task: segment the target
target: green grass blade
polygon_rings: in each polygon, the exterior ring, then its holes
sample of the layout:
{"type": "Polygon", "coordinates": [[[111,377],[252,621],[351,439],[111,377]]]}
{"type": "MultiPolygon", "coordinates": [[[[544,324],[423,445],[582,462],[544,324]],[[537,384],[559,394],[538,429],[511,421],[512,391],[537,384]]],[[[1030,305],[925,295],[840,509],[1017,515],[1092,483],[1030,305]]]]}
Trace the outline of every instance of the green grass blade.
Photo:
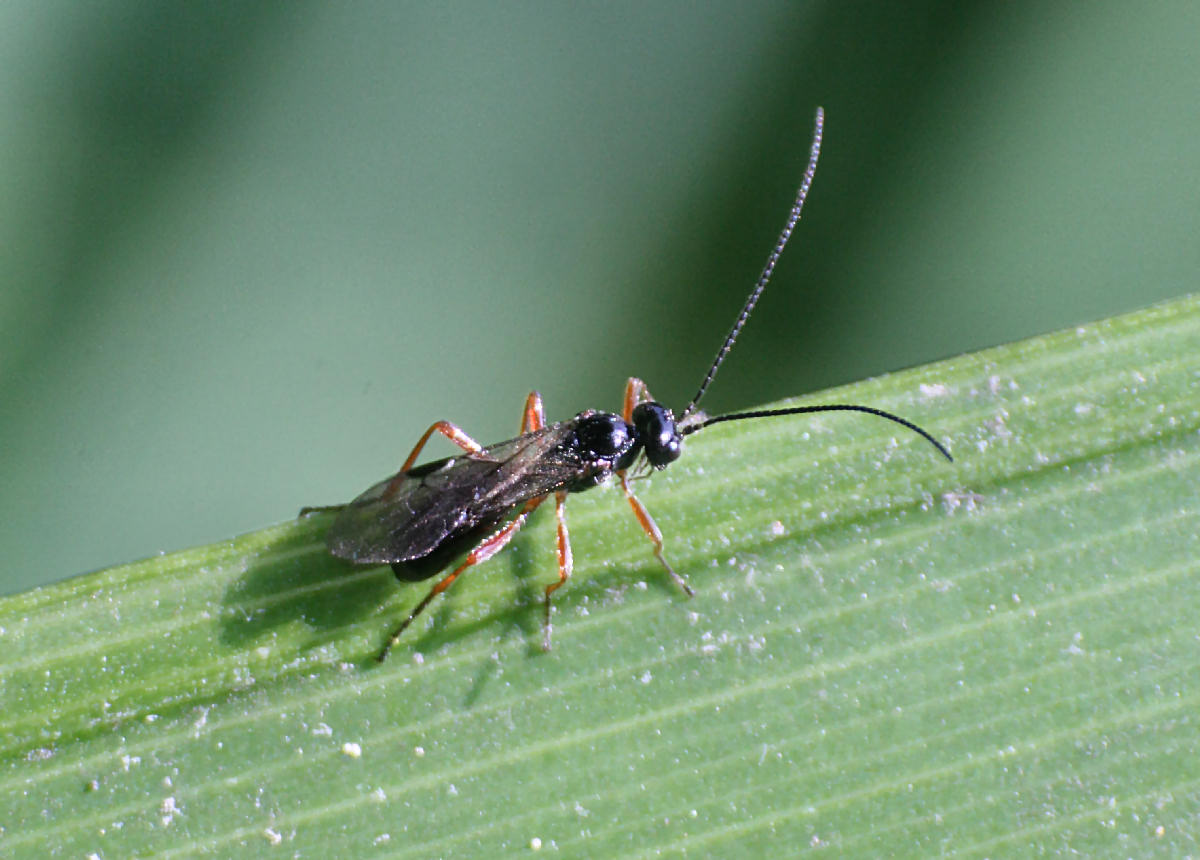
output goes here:
{"type": "Polygon", "coordinates": [[[507,552],[472,572],[436,603],[381,667],[369,657],[424,590],[397,586],[386,569],[350,570],[321,552],[325,516],[287,523],[229,541],[114,568],[0,600],[0,855],[7,857],[491,856],[555,850],[564,856],[789,856],[818,845],[848,856],[1022,856],[1068,850],[1082,856],[1184,856],[1199,840],[1200,576],[1200,300],[1188,298],[1100,323],[841,388],[801,402],[862,402],[912,418],[949,443],[958,461],[949,466],[922,440],[880,419],[842,414],[718,425],[690,439],[684,459],[637,489],[667,536],[667,555],[698,591],[689,601],[668,584],[618,492],[583,493],[569,504],[577,574],[556,600],[555,651],[540,654],[540,588],[554,577],[553,516],[540,515],[507,552]]]}

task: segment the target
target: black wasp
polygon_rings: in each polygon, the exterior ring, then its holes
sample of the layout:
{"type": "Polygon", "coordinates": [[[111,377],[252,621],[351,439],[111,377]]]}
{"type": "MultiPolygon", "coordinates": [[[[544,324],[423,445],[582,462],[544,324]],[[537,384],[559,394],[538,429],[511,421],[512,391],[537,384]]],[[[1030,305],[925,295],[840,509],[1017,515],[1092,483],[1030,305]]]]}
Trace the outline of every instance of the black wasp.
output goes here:
{"type": "Polygon", "coordinates": [[[695,409],[759,299],[798,220],[817,166],[823,127],[823,111],[818,109],[808,166],[785,225],[756,284],[692,400],[677,419],[670,409],[654,401],[641,379],[628,379],[621,414],[587,410],[562,423],[546,424],[540,395],[534,391],[526,399],[519,437],[485,448],[452,423],[439,420],[424,433],[398,472],[367,490],[349,504],[327,508],[308,508],[301,512],[339,511],[325,539],[333,556],[364,565],[390,564],[399,580],[411,582],[431,579],[469,548],[465,558],[435,585],[390,636],[377,658],[382,662],[401,635],[438,594],[446,590],[465,570],[499,553],[538,506],[553,494],[557,519],[558,579],[545,587],[545,648],[551,645],[551,595],[571,577],[573,561],[563,509],[569,493],[588,490],[615,475],[658,560],[683,591],[692,596],[692,589],[664,558],[661,532],[630,487],[628,473],[636,464],[659,471],[680,457],[684,437],[721,422],[817,412],[856,411],[888,419],[922,436],[949,460],[946,448],[919,426],[888,412],[865,406],[840,404],[774,409],[707,417],[695,409]],[[440,433],[466,453],[413,467],[417,457],[433,433],[440,433]]]}

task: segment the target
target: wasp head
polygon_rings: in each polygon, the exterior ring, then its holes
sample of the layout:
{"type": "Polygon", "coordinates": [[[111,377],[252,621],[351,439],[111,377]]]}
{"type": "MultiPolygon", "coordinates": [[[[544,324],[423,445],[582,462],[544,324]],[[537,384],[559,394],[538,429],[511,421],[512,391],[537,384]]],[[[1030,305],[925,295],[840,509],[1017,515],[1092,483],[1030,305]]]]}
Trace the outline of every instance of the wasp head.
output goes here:
{"type": "Polygon", "coordinates": [[[633,423],[645,452],[646,458],[653,467],[660,470],[679,458],[682,452],[682,435],[679,431],[672,411],[656,402],[645,402],[637,405],[632,412],[633,423]]]}

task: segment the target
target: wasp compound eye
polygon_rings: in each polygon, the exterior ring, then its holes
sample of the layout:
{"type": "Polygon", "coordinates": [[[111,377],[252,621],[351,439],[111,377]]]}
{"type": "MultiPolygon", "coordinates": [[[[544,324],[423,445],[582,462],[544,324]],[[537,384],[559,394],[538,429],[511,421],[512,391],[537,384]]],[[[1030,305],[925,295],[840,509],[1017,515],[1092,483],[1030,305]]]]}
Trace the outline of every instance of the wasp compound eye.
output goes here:
{"type": "Polygon", "coordinates": [[[642,441],[647,459],[656,469],[661,469],[678,459],[682,452],[682,438],[671,410],[655,402],[644,402],[635,407],[632,415],[634,424],[642,441]]]}

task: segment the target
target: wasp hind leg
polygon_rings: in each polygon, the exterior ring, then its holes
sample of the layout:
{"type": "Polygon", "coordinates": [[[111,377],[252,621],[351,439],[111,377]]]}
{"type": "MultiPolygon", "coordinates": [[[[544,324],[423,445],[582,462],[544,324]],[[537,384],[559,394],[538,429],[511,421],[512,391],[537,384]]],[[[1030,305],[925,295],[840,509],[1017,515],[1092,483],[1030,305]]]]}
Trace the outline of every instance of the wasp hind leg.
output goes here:
{"type": "Polygon", "coordinates": [[[547,497],[543,496],[526,502],[518,515],[501,529],[486,538],[471,551],[463,562],[448,575],[440,580],[392,633],[376,658],[377,662],[383,662],[404,632],[437,595],[448,589],[460,575],[469,568],[490,558],[506,546],[515,534],[523,525],[528,516],[547,497]]]}
{"type": "Polygon", "coordinates": [[[640,378],[630,377],[627,381],[624,391],[622,417],[628,423],[632,423],[633,409],[640,403],[654,400],[646,385],[640,378]]]}
{"type": "MultiPolygon", "coordinates": [[[[448,575],[439,581],[393,632],[376,658],[378,662],[383,662],[404,632],[437,595],[448,589],[465,570],[490,558],[506,546],[523,525],[528,516],[547,497],[540,497],[527,502],[516,517],[501,529],[482,540],[468,555],[465,560],[448,575]]],[[[397,475],[397,483],[406,474],[433,433],[441,433],[469,454],[480,454],[483,448],[463,431],[449,422],[441,421],[431,426],[420,439],[397,475]]],[[[544,410],[540,395],[535,390],[527,396],[522,415],[521,432],[526,433],[541,429],[545,426],[544,410]]]]}
{"type": "Polygon", "coordinates": [[[470,455],[479,454],[483,451],[483,447],[457,426],[447,421],[439,421],[431,425],[420,438],[403,464],[381,495],[381,497],[386,497],[393,493],[403,482],[407,474],[414,464],[421,451],[434,433],[439,433],[470,455]]]}
{"type": "Polygon", "coordinates": [[[540,394],[536,391],[532,391],[526,398],[520,431],[522,434],[542,429],[545,425],[545,418],[543,404],[540,394]]]}

